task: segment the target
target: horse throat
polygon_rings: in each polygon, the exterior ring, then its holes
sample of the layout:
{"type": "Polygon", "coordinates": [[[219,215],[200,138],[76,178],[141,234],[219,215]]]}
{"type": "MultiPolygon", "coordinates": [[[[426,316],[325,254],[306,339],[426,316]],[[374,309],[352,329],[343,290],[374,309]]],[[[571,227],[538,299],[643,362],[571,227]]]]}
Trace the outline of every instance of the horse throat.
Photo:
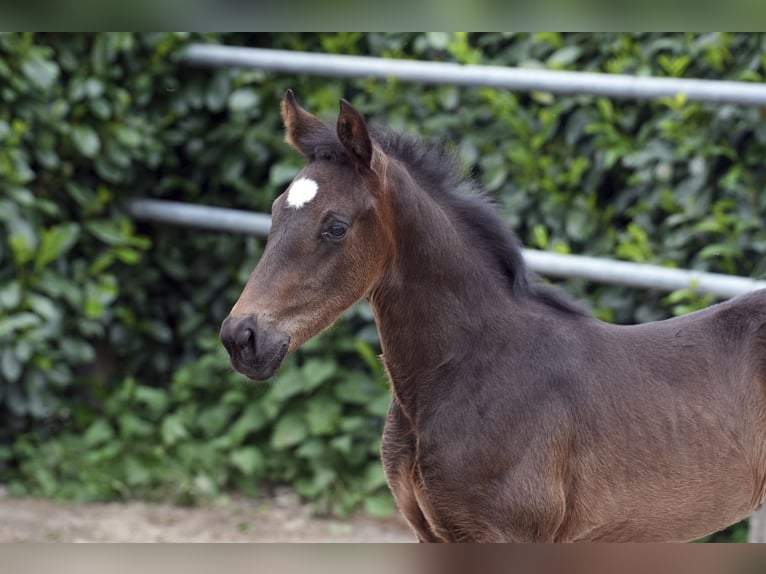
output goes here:
{"type": "Polygon", "coordinates": [[[406,210],[414,219],[398,218],[396,254],[382,281],[368,296],[375,318],[380,338],[384,363],[390,379],[394,396],[410,419],[417,418],[418,405],[429,403],[430,394],[448,392],[446,385],[455,384],[454,378],[446,376],[453,365],[471,360],[473,345],[492,345],[491,335],[499,320],[505,320],[513,302],[507,280],[490,260],[488,254],[471,245],[445,211],[432,205],[421,205],[406,210]]]}

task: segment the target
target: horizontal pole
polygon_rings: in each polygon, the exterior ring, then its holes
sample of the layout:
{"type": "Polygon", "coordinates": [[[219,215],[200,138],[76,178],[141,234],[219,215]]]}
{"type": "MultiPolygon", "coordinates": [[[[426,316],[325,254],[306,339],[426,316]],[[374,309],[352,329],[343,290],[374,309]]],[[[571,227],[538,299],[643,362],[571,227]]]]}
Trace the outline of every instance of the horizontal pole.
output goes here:
{"type": "Polygon", "coordinates": [[[766,288],[766,282],[745,277],[714,273],[678,269],[577,255],[567,255],[528,249],[523,252],[529,266],[536,272],[547,277],[584,279],[595,282],[668,291],[688,288],[700,293],[709,293],[726,299],[757,289],[766,288]]]}
{"type": "Polygon", "coordinates": [[[692,79],[668,78],[507,67],[487,65],[461,65],[456,63],[403,60],[374,57],[329,54],[216,45],[192,44],[186,50],[182,61],[192,65],[217,67],[236,66],[279,72],[334,77],[396,79],[403,82],[503,88],[518,91],[541,91],[559,94],[590,94],[615,98],[652,99],[682,95],[690,101],[766,106],[766,85],[761,83],[692,79]]]}
{"type": "MultiPolygon", "coordinates": [[[[595,282],[668,291],[688,288],[700,293],[710,293],[719,297],[728,298],[753,290],[766,287],[766,282],[744,277],[667,268],[653,265],[641,264],[585,256],[560,254],[536,250],[524,249],[524,256],[531,269],[542,275],[557,278],[576,278],[595,282]]],[[[194,205],[164,200],[144,199],[132,199],[125,204],[127,213],[138,220],[187,226],[216,231],[243,233],[267,237],[271,221],[269,215],[224,208],[194,205]]]]}
{"type": "Polygon", "coordinates": [[[151,199],[134,199],[126,202],[125,207],[128,214],[138,220],[186,226],[216,231],[225,231],[239,233],[252,234],[263,237],[267,237],[271,224],[271,218],[264,214],[225,208],[195,205],[172,201],[151,199]]]}

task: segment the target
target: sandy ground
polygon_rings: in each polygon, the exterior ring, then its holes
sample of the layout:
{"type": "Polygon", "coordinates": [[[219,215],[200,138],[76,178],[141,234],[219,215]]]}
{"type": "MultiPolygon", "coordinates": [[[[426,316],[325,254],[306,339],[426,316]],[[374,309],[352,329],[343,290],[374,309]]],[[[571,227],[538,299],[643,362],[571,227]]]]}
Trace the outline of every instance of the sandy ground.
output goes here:
{"type": "Polygon", "coordinates": [[[377,520],[358,513],[345,521],[314,518],[309,507],[301,504],[292,491],[279,490],[263,500],[233,499],[200,508],[183,508],[134,502],[126,504],[95,504],[77,505],[57,503],[49,500],[6,497],[0,489],[0,542],[325,542],[414,542],[414,536],[401,518],[377,520]]]}

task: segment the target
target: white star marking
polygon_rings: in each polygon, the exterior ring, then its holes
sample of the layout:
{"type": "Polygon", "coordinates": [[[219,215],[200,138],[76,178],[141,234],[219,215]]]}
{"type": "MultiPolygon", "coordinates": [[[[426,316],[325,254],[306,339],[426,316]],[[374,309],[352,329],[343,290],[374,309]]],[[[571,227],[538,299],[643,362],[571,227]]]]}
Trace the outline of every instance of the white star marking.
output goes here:
{"type": "Polygon", "coordinates": [[[289,206],[298,209],[310,202],[315,196],[318,190],[318,186],[317,182],[308,178],[303,177],[294,180],[289,188],[286,201],[289,206]]]}

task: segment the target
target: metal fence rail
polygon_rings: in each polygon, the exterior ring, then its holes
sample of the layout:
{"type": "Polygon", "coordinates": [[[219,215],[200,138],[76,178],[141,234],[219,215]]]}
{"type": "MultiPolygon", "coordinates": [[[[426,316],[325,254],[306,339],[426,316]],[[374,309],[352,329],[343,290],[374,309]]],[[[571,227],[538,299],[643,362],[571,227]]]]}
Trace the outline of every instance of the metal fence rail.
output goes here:
{"type": "Polygon", "coordinates": [[[125,207],[129,215],[138,220],[173,224],[217,231],[251,234],[266,238],[272,223],[269,215],[225,208],[195,205],[172,201],[149,199],[134,199],[126,202],[125,207]]]}
{"type": "Polygon", "coordinates": [[[519,91],[544,91],[559,94],[590,94],[617,98],[650,99],[683,95],[690,101],[766,106],[766,84],[743,82],[652,77],[477,65],[462,65],[454,63],[401,60],[373,57],[341,55],[214,45],[192,44],[186,51],[182,61],[190,65],[220,67],[232,66],[256,68],[263,70],[334,77],[390,79],[394,77],[401,82],[502,88],[519,91]]]}
{"type": "MultiPolygon", "coordinates": [[[[766,282],[738,276],[674,269],[657,266],[602,259],[585,256],[569,255],[526,249],[523,254],[531,269],[542,275],[558,278],[578,278],[597,282],[670,291],[689,288],[701,293],[711,293],[719,297],[727,298],[759,288],[766,288],[766,282]]],[[[194,205],[170,201],[146,199],[135,199],[126,202],[126,211],[134,218],[140,220],[174,224],[219,231],[253,234],[263,237],[267,236],[271,221],[268,215],[224,208],[194,205]]]]}

